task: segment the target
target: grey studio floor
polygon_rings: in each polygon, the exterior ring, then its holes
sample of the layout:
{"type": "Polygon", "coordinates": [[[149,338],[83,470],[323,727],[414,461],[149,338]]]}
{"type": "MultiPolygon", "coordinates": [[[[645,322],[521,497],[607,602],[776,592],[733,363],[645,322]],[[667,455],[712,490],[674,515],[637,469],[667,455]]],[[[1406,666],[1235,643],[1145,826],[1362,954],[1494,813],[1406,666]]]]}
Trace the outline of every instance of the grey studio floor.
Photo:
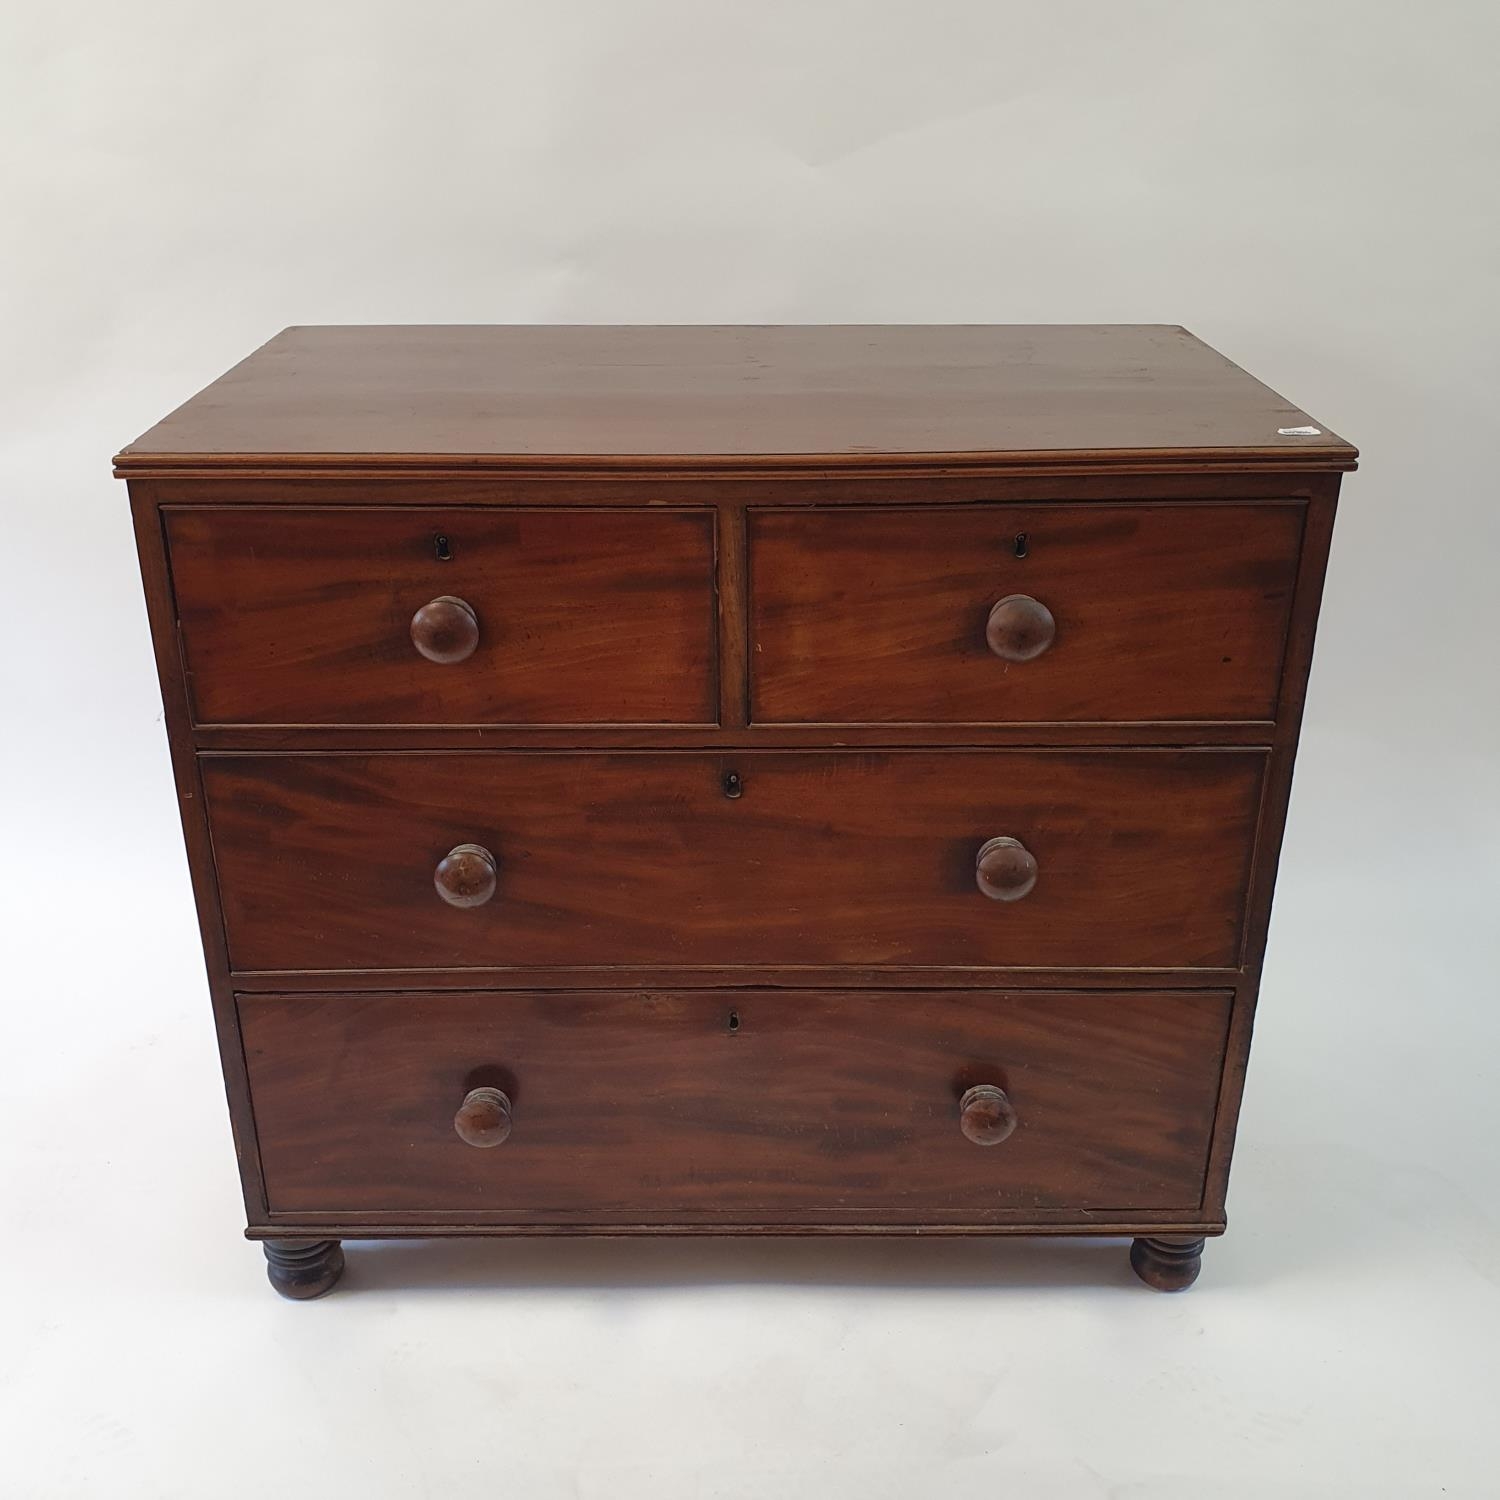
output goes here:
{"type": "MultiPolygon", "coordinates": [[[[46,614],[57,580],[13,553],[7,571],[18,618],[56,621],[44,644],[69,670],[17,675],[26,712],[12,725],[0,910],[8,914],[0,1113],[4,1327],[0,1345],[0,1492],[18,1497],[441,1496],[474,1486],[533,1496],[930,1496],[973,1484],[1038,1500],[1061,1497],[1494,1495],[1496,1356],[1500,1333],[1494,1081],[1499,1033],[1495,766],[1421,731],[1328,724],[1315,676],[1231,1195],[1231,1225],[1190,1294],[1163,1297],[1136,1284],[1119,1241],[353,1243],[346,1279],[331,1298],[299,1306],[273,1296],[243,1222],[122,497],[107,491],[97,508],[57,519],[39,549],[62,544],[87,575],[93,615],[46,614]]],[[[1335,568],[1318,670],[1357,675],[1359,622],[1335,568]]]]}

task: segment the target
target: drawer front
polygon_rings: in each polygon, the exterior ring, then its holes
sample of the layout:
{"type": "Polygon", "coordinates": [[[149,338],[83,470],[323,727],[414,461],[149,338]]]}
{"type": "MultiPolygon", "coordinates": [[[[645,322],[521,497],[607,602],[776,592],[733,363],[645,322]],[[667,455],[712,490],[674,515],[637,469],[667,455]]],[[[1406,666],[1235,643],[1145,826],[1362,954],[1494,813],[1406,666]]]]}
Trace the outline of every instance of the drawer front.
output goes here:
{"type": "Polygon", "coordinates": [[[710,512],[658,510],[353,508],[305,509],[171,509],[166,525],[187,677],[196,721],[203,724],[531,724],[710,723],[716,718],[714,535],[710,512]]]}
{"type": "Polygon", "coordinates": [[[231,958],[238,970],[616,965],[928,965],[1226,967],[1236,965],[1265,756],[1256,750],[1032,752],[975,751],[534,754],[525,752],[205,756],[203,772],[231,958]],[[977,875],[980,854],[996,838],[1019,841],[985,853],[988,886],[1003,899],[986,899],[977,875]]]}
{"type": "Polygon", "coordinates": [[[1271,720],[1274,714],[1302,528],[1301,503],[1255,504],[985,506],[915,510],[751,511],[750,522],[752,716],[764,723],[1004,723],[1271,720]]]}
{"type": "Polygon", "coordinates": [[[641,994],[240,996],[238,1001],[262,1166],[272,1213],[426,1212],[569,1221],[600,1214],[634,1222],[737,1216],[898,1214],[953,1221],[1014,1209],[1194,1209],[1199,1203],[1226,1036],[1229,996],[1218,992],[1026,994],[991,992],[860,993],[729,991],[641,994]],[[499,1090],[470,1104],[465,1127],[497,1145],[471,1145],[459,1137],[454,1116],[474,1089],[499,1090]]]}

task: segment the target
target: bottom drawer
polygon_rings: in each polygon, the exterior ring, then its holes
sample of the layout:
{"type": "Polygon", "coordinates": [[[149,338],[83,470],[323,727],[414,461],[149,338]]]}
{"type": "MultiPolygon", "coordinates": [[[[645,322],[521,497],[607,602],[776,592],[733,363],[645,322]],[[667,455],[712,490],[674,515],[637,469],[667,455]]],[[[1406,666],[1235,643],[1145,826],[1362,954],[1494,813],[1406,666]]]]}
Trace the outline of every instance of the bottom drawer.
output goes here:
{"type": "Polygon", "coordinates": [[[1195,1209],[1200,1202],[1231,1001],[1227,992],[1111,993],[724,991],[673,993],[477,993],[238,997],[267,1203],[272,1213],[423,1213],[477,1223],[840,1220],[850,1216],[952,1223],[1019,1209],[1195,1209]],[[466,1143],[454,1115],[475,1089],[462,1123],[471,1138],[504,1140],[491,1149],[466,1143]]]}

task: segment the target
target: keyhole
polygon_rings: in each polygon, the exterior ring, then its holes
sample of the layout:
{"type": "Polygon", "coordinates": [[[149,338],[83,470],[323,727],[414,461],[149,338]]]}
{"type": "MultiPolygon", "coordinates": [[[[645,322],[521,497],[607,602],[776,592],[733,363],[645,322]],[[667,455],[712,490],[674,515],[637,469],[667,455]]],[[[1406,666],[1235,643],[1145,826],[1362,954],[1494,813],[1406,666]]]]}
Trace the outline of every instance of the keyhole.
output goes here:
{"type": "Polygon", "coordinates": [[[1014,555],[1020,559],[1028,557],[1029,543],[1029,537],[1027,532],[1021,532],[1014,537],[1014,555]]]}
{"type": "Polygon", "coordinates": [[[738,1011],[733,1009],[729,1012],[728,1019],[728,1029],[730,1033],[737,1033],[740,1029],[740,1019],[738,1011]]]}
{"type": "Polygon", "coordinates": [[[723,778],[723,792],[726,797],[732,799],[739,798],[743,793],[743,781],[738,771],[728,771],[723,778]]]}
{"type": "Polygon", "coordinates": [[[434,537],[434,550],[436,558],[441,561],[451,560],[452,554],[450,540],[446,534],[439,534],[434,537]]]}

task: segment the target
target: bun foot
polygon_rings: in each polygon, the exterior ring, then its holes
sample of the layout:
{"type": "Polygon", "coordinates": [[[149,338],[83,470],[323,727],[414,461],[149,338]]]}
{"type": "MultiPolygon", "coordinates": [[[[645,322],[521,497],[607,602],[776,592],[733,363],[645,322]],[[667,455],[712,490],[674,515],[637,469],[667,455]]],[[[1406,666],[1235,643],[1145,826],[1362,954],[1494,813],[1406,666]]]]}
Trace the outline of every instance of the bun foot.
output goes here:
{"type": "Polygon", "coordinates": [[[1202,1237],[1193,1239],[1141,1237],[1133,1241],[1130,1251],[1130,1263],[1140,1280],[1155,1290],[1166,1292],[1182,1291],[1191,1286],[1198,1278],[1205,1241],[1202,1237]]]}
{"type": "Polygon", "coordinates": [[[340,1240],[267,1240],[262,1243],[268,1264],[267,1273],[271,1285],[283,1296],[295,1300],[308,1300],[324,1295],[338,1282],[345,1268],[345,1260],[340,1240]]]}

